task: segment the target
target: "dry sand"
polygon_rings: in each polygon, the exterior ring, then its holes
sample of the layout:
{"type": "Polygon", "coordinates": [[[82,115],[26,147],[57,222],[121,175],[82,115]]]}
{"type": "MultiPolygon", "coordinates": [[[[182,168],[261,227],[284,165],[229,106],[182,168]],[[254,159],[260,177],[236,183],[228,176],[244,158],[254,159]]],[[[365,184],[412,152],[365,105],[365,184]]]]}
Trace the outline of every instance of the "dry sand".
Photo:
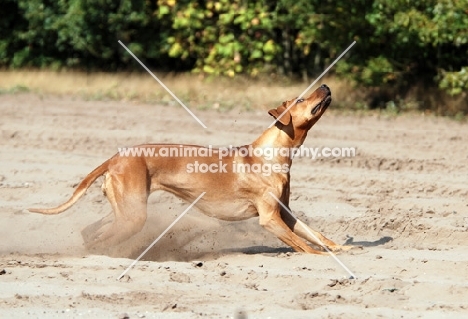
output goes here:
{"type": "Polygon", "coordinates": [[[110,207],[100,190],[100,181],[95,183],[78,203],[63,214],[50,216],[29,213],[25,208],[55,206],[68,198],[76,185],[86,174],[115,153],[118,147],[151,142],[165,142],[222,145],[241,145],[253,141],[272,121],[265,111],[240,112],[194,111],[209,128],[205,130],[178,105],[164,106],[111,101],[86,101],[69,97],[53,97],[30,94],[0,95],[1,154],[0,159],[0,313],[2,318],[45,318],[68,317],[99,318],[247,318],[360,318],[364,317],[407,318],[460,318],[468,313],[468,165],[468,125],[441,118],[413,115],[390,117],[375,115],[341,115],[329,110],[311,131],[305,145],[309,147],[357,146],[357,156],[349,159],[297,159],[292,166],[291,209],[314,228],[339,243],[350,243],[364,246],[337,256],[358,278],[348,280],[349,274],[331,257],[295,253],[258,225],[258,219],[231,223],[210,219],[192,209],[120,282],[115,278],[189,205],[166,193],[155,193],[149,199],[149,219],[143,231],[107,255],[91,255],[83,249],[80,230],[109,213],[110,207]]]}

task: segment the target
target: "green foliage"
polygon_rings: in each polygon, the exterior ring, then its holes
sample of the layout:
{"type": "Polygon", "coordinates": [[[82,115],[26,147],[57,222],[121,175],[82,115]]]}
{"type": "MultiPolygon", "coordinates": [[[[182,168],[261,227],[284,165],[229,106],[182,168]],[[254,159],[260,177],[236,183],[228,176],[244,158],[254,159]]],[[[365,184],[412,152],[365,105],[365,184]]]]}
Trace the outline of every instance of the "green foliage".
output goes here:
{"type": "MultiPolygon", "coordinates": [[[[462,77],[462,68],[467,66],[468,62],[466,58],[468,51],[468,0],[429,0],[411,1],[375,0],[373,4],[373,10],[366,15],[366,19],[375,30],[371,41],[385,40],[381,47],[381,51],[392,67],[394,73],[393,82],[402,85],[407,85],[415,81],[425,81],[430,85],[435,82],[442,88],[446,89],[452,94],[461,93],[463,87],[457,85],[465,83],[462,79],[454,80],[458,76],[462,77]]],[[[386,83],[384,74],[380,79],[386,83]]]]}
{"type": "Polygon", "coordinates": [[[456,95],[460,94],[464,90],[468,90],[468,67],[462,67],[461,71],[457,72],[443,72],[441,78],[439,85],[442,89],[446,89],[450,95],[456,95]]]}
{"type": "Polygon", "coordinates": [[[13,0],[1,0],[2,12],[5,12],[9,14],[2,14],[2,18],[0,20],[0,65],[11,65],[13,62],[13,58],[16,52],[18,52],[22,49],[21,42],[18,35],[19,30],[26,28],[27,22],[20,13],[19,10],[17,1],[13,0]]]}
{"type": "Polygon", "coordinates": [[[167,44],[161,47],[170,57],[194,61],[193,72],[204,72],[209,74],[233,76],[238,73],[247,73],[255,75],[267,64],[271,62],[279,49],[274,39],[272,15],[260,1],[249,2],[237,0],[233,1],[207,1],[201,3],[190,1],[158,0],[158,6],[157,16],[171,31],[171,35],[166,38],[167,44]]]}
{"type": "Polygon", "coordinates": [[[406,88],[415,83],[422,82],[429,86],[437,86],[453,95],[462,94],[468,87],[468,0],[359,0],[355,1],[277,0],[206,0],[202,1],[178,0],[0,0],[4,14],[0,22],[0,66],[61,68],[66,67],[105,70],[128,69],[141,69],[133,59],[116,41],[121,40],[141,59],[151,67],[166,70],[199,72],[232,77],[238,74],[282,73],[287,75],[316,76],[354,40],[358,43],[336,66],[332,72],[365,86],[406,88]]]}
{"type": "Polygon", "coordinates": [[[6,16],[14,17],[23,23],[16,25],[2,20],[2,24],[8,24],[10,33],[6,40],[0,41],[0,49],[14,47],[14,52],[6,57],[0,56],[0,63],[14,68],[27,66],[42,67],[80,67],[112,70],[134,61],[124,53],[117,40],[121,40],[143,57],[156,57],[160,55],[154,44],[152,33],[157,35],[157,21],[151,15],[156,6],[143,0],[123,0],[118,2],[101,0],[62,0],[56,1],[48,0],[6,0],[9,5],[6,16]]]}

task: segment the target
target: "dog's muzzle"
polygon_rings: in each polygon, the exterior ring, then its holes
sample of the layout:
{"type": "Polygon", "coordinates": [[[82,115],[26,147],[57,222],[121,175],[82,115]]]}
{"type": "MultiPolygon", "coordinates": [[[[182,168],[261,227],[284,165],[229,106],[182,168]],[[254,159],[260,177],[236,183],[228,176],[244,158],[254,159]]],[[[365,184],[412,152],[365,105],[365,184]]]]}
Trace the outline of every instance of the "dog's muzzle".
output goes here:
{"type": "Polygon", "coordinates": [[[312,109],[312,114],[316,114],[317,112],[323,108],[324,112],[326,109],[330,104],[332,100],[331,97],[330,93],[329,95],[316,106],[312,109]]]}

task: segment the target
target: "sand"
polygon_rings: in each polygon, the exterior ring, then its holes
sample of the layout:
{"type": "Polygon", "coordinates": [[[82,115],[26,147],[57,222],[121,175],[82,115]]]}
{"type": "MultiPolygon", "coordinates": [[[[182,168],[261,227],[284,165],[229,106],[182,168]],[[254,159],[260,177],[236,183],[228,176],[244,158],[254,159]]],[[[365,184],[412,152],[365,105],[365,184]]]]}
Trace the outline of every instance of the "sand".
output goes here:
{"type": "Polygon", "coordinates": [[[101,180],[97,181],[77,204],[63,214],[51,216],[28,213],[27,207],[52,207],[66,200],[83,177],[122,147],[149,142],[213,145],[242,145],[252,142],[272,121],[265,110],[247,111],[193,110],[208,128],[204,129],[179,105],[152,105],[121,101],[88,101],[67,96],[57,97],[26,93],[0,96],[1,141],[0,164],[0,311],[2,318],[55,318],[59,317],[112,318],[373,318],[459,318],[468,313],[468,150],[468,125],[447,119],[415,114],[394,117],[385,114],[347,115],[334,111],[332,106],[312,130],[304,144],[308,147],[356,147],[358,153],[352,158],[296,159],[291,170],[291,209],[312,227],[337,242],[362,246],[336,256],[358,278],[349,280],[350,274],[332,257],[296,253],[258,225],[258,218],[240,222],[222,222],[205,216],[193,209],[121,279],[116,279],[131,263],[188,205],[170,194],[157,192],[149,198],[149,218],[142,232],[105,255],[91,254],[84,249],[80,231],[109,213],[111,208],[100,189],[101,180]]]}

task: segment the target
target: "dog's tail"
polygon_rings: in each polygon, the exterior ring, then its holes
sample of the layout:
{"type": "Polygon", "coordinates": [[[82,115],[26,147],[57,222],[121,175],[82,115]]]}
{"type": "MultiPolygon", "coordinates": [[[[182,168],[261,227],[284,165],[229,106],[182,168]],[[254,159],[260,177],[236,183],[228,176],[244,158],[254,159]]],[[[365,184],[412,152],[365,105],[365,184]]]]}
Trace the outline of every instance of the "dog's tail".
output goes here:
{"type": "Polygon", "coordinates": [[[104,174],[108,169],[110,159],[109,159],[96,168],[83,179],[76,189],[73,194],[68,201],[54,208],[47,209],[33,208],[27,209],[31,212],[45,214],[58,214],[63,212],[69,208],[74,204],[84,195],[86,191],[96,179],[104,174]]]}

